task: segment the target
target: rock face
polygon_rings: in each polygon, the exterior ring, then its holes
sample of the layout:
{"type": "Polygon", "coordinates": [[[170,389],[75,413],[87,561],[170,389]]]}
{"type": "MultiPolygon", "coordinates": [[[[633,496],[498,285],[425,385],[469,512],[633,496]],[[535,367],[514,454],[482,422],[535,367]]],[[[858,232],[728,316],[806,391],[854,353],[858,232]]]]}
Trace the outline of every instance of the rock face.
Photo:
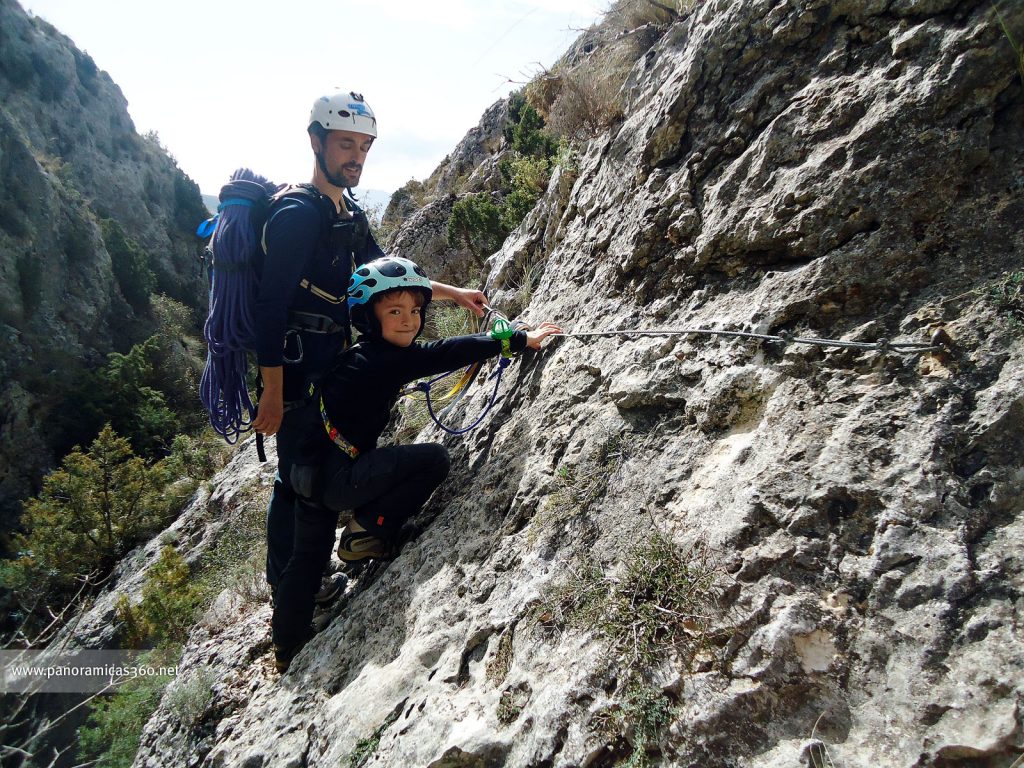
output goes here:
{"type": "MultiPolygon", "coordinates": [[[[570,190],[558,180],[490,264],[489,293],[497,307],[513,304],[511,271],[529,261],[543,272],[522,316],[584,331],[629,328],[708,328],[862,341],[926,342],[940,325],[953,343],[936,355],[909,355],[707,336],[569,338],[522,359],[505,375],[503,399],[481,428],[456,440],[427,429],[420,439],[443,439],[453,455],[453,474],[422,515],[423,530],[392,563],[360,576],[285,676],[270,672],[268,606],[195,630],[174,688],[210,679],[213,695],[202,716],[187,722],[166,703],[147,726],[135,766],[609,766],[623,763],[674,766],[1006,766],[1024,751],[1024,515],[1024,335],[989,294],[1005,272],[1024,270],[1024,97],[1012,53],[987,2],[948,0],[711,0],[671,26],[637,64],[627,86],[626,122],[587,146],[570,190]],[[709,552],[714,600],[682,621],[682,639],[641,657],[639,643],[614,644],[604,594],[590,593],[590,622],[560,621],[557,598],[594,567],[610,574],[603,591],[614,594],[644,569],[635,552],[656,532],[681,552],[709,552]],[[689,653],[685,639],[705,626],[707,643],[689,653]]],[[[467,424],[489,396],[484,385],[446,418],[467,424]]],[[[650,594],[632,601],[634,638],[649,618],[650,594]]],[[[658,604],[666,626],[683,615],[658,604]]]]}
{"type": "Polygon", "coordinates": [[[479,124],[467,133],[450,155],[446,157],[425,183],[411,182],[394,194],[384,217],[384,224],[402,224],[388,250],[389,255],[410,258],[422,266],[434,280],[451,284],[476,285],[483,280],[482,266],[474,254],[465,246],[453,247],[448,242],[447,227],[453,206],[460,195],[497,190],[501,181],[497,164],[505,145],[503,134],[508,115],[508,99],[497,101],[485,112],[479,124]]]}
{"type": "Polygon", "coordinates": [[[194,261],[199,243],[190,234],[205,215],[197,189],[154,140],[137,135],[120,91],[90,57],[42,20],[28,17],[14,0],[0,0],[0,412],[0,530],[9,530],[18,499],[24,498],[54,461],[51,431],[41,429],[50,417],[57,382],[69,376],[69,366],[96,365],[108,351],[123,351],[152,328],[142,309],[131,303],[133,287],[118,273],[101,235],[100,219],[111,219],[148,254],[148,267],[155,277],[155,289],[194,307],[204,300],[203,284],[194,261]]]}

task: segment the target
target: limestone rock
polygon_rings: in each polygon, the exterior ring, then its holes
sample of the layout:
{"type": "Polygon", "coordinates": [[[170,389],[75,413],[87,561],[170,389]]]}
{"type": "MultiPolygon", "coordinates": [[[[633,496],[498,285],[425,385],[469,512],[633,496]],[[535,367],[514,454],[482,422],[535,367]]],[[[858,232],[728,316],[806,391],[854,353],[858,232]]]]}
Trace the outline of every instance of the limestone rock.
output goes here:
{"type": "MultiPolygon", "coordinates": [[[[490,262],[489,284],[499,308],[512,301],[512,268],[531,259],[542,271],[521,313],[528,321],[555,320],[571,331],[665,328],[743,329],[854,341],[927,341],[931,324],[942,323],[958,350],[925,364],[912,355],[707,336],[566,338],[521,357],[504,375],[501,399],[481,428],[457,439],[427,427],[419,439],[443,440],[452,454],[452,474],[421,515],[421,531],[392,563],[373,567],[352,584],[327,623],[280,678],[269,672],[268,609],[240,612],[218,629],[196,629],[181,674],[211,674],[213,696],[200,721],[184,725],[166,701],[147,726],[136,766],[337,766],[361,759],[378,766],[608,766],[643,759],[662,766],[772,766],[815,762],[854,767],[1009,765],[1024,751],[1023,511],[1024,353],[1021,331],[985,294],[1004,272],[1024,270],[1020,179],[1024,170],[1024,98],[1015,62],[988,3],[710,0],[670,26],[636,66],[625,89],[627,122],[585,147],[569,190],[554,186],[490,262]],[[558,626],[551,603],[589,569],[602,569],[605,593],[623,583],[637,547],[658,531],[683,552],[711,552],[721,584],[712,640],[691,655],[665,652],[649,663],[608,639],[606,613],[558,626]]],[[[480,386],[445,416],[452,424],[469,423],[490,395],[480,386]]]]}

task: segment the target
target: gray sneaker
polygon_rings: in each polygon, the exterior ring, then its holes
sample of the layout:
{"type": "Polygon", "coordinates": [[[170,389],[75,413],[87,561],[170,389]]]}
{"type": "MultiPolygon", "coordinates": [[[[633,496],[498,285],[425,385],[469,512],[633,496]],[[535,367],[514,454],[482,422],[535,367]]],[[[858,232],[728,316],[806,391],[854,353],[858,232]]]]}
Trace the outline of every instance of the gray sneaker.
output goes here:
{"type": "Polygon", "coordinates": [[[314,602],[318,605],[325,605],[333,601],[344,591],[347,585],[348,579],[346,575],[342,573],[334,573],[323,577],[320,589],[314,596],[314,602]]]}

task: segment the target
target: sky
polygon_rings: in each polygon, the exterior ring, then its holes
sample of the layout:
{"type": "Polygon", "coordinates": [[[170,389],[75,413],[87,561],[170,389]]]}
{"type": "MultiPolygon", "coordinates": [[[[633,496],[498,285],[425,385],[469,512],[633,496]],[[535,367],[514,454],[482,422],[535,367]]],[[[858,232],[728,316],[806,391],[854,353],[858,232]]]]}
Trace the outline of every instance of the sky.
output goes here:
{"type": "Polygon", "coordinates": [[[314,163],[305,131],[311,105],[318,95],[339,89],[360,91],[377,116],[379,135],[365,165],[360,190],[394,191],[412,178],[424,180],[490,106],[559,58],[581,31],[599,19],[611,0],[392,0],[359,2],[316,0],[179,0],[173,3],[147,0],[21,0],[24,9],[50,22],[91,57],[121,87],[138,132],[157,131],[162,143],[205,194],[215,194],[236,167],[247,166],[279,183],[309,181],[314,163]]]}

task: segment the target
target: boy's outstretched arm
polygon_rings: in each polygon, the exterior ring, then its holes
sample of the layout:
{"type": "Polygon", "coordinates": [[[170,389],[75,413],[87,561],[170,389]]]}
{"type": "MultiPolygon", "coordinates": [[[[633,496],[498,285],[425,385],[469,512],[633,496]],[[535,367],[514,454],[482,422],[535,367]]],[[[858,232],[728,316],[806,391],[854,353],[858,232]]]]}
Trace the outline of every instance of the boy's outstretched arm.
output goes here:
{"type": "MultiPolygon", "coordinates": [[[[497,356],[502,353],[502,342],[485,332],[471,335],[459,336],[432,342],[418,343],[406,349],[402,355],[403,363],[400,384],[403,385],[420,378],[450,371],[497,356]]],[[[545,338],[562,330],[551,323],[545,323],[534,330],[516,330],[508,340],[510,353],[519,353],[528,346],[539,350],[545,338]]]]}

